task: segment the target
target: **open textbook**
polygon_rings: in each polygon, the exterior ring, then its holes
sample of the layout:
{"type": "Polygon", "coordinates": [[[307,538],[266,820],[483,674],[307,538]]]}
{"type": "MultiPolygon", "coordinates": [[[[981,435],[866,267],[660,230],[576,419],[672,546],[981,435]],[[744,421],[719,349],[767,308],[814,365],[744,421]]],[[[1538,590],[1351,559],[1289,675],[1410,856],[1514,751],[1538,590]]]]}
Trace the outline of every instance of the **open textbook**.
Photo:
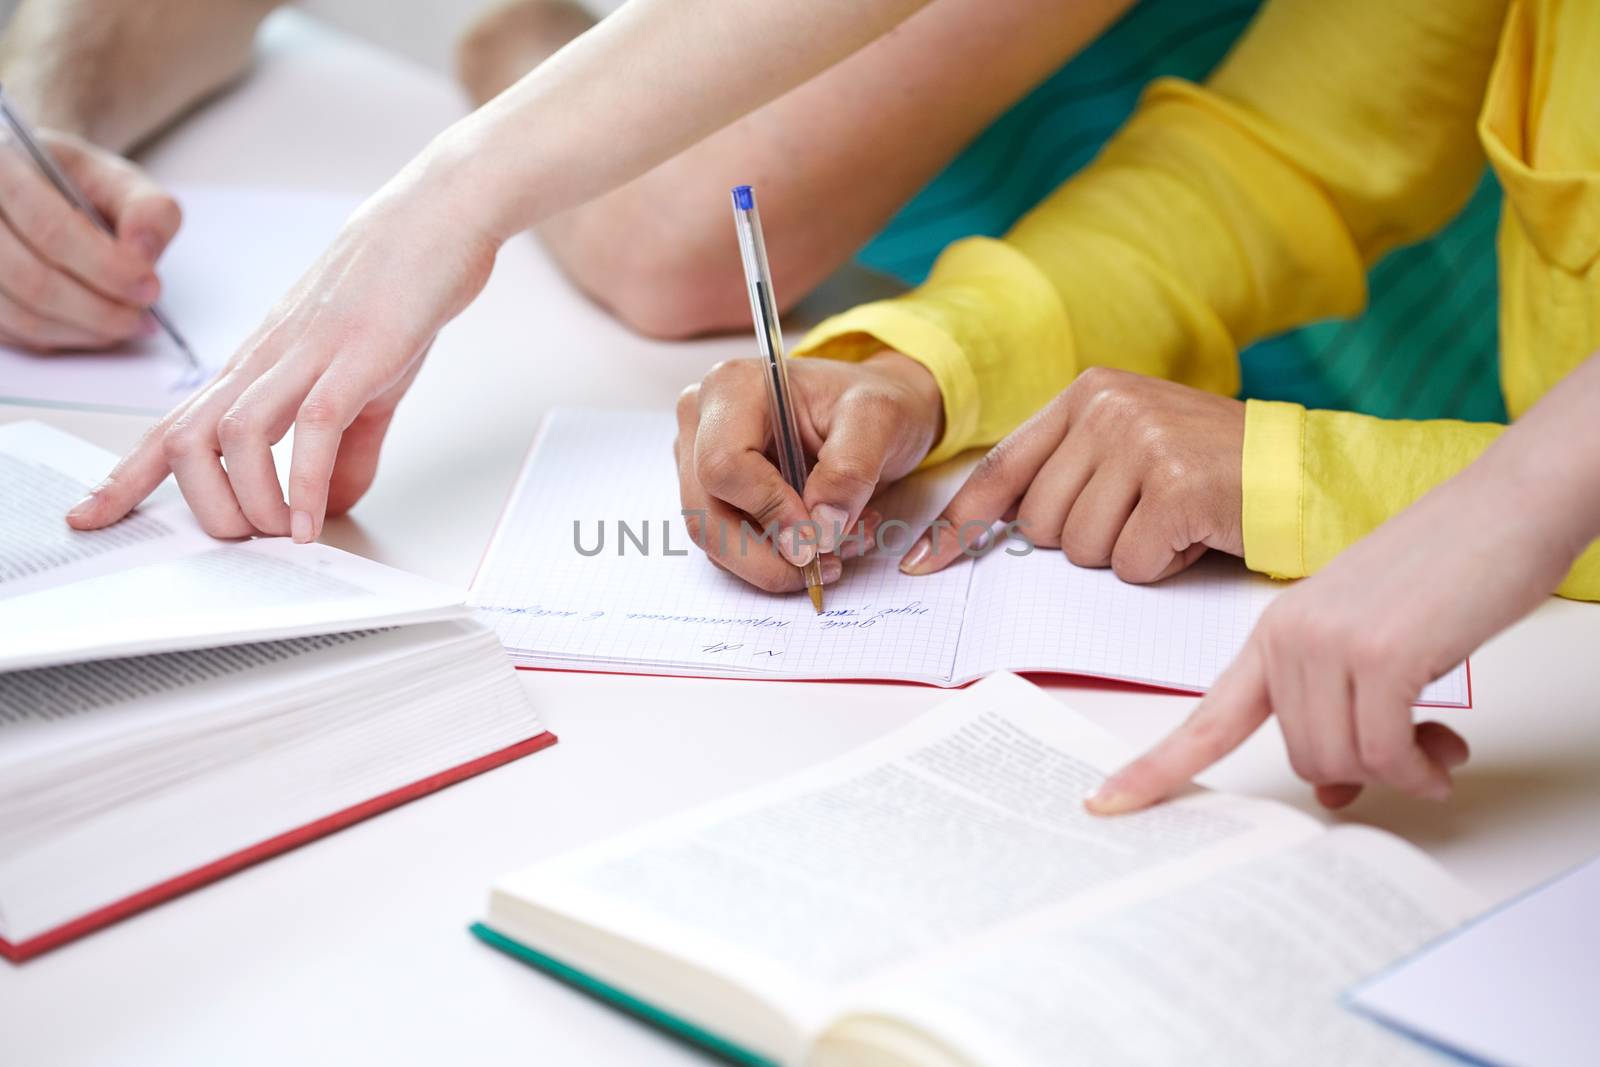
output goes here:
{"type": "Polygon", "coordinates": [[[462,592],[323,545],[295,545],[284,537],[225,543],[206,536],[181,502],[141,508],[119,523],[98,531],[74,531],[64,522],[65,511],[110,471],[116,456],[44,424],[30,421],[0,425],[0,671],[77,661],[319,634],[466,616],[462,592]]]}
{"type": "Polygon", "coordinates": [[[277,853],[553,743],[491,632],[468,620],[452,621],[0,673],[0,955],[18,962],[277,853]]]}
{"type": "MultiPolygon", "coordinates": [[[[670,414],[557,410],[546,419],[468,598],[520,665],[713,676],[907,680],[954,687],[995,670],[1072,673],[1191,691],[1206,690],[1241,648],[1262,610],[1281,587],[1228,558],[1208,557],[1183,574],[1151,586],[1128,585],[1108,571],[1074,567],[1057,550],[1015,555],[1024,546],[1007,542],[928,577],[901,575],[897,557],[956,491],[969,468],[957,462],[904,479],[876,501],[885,518],[880,551],[846,564],[843,579],[827,588],[825,613],[816,616],[806,596],[767,594],[718,569],[690,542],[684,525],[671,449],[676,423],[670,414]]],[[[1422,702],[1448,707],[1470,703],[1464,664],[1427,687],[1422,702]]]]}
{"type": "Polygon", "coordinates": [[[63,512],[112,466],[113,455],[34,422],[0,426],[0,957],[22,960],[229,872],[552,742],[492,633],[467,617],[462,593],[336,550],[277,539],[223,544],[205,536],[182,506],[146,508],[104,531],[76,532],[64,525],[63,512]]]}
{"type": "Polygon", "coordinates": [[[1199,791],[1142,813],[1105,820],[1086,814],[1080,802],[1129,752],[1125,745],[1015,676],[1000,673],[884,739],[812,771],[652,824],[497,881],[477,935],[493,946],[736,1062],[827,1065],[1037,1067],[1184,1064],[1212,1067],[1434,1063],[1434,1056],[1338,1003],[1344,987],[1466,919],[1477,905],[1440,867],[1398,838],[1365,827],[1332,829],[1279,803],[1199,791]]]}
{"type": "MultiPolygon", "coordinates": [[[[310,191],[187,186],[173,189],[184,211],[183,226],[156,268],[164,286],[160,304],[192,347],[207,377],[219,369],[333,239],[359,202],[358,198],[310,191]]],[[[196,386],[187,360],[163,332],[105,352],[38,354],[0,344],[0,399],[50,405],[165,414],[196,386]]]]}

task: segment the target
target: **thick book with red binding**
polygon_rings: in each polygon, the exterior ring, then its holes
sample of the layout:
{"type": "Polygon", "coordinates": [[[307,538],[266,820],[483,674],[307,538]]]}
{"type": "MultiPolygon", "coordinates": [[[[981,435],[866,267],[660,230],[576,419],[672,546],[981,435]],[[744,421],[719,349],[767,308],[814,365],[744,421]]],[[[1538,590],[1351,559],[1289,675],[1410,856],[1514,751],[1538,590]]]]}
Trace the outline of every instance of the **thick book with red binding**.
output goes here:
{"type": "Polygon", "coordinates": [[[209,884],[269,858],[552,745],[558,738],[547,730],[525,740],[331,814],[181,874],[16,944],[0,937],[0,957],[18,964],[169,900],[209,884]]]}

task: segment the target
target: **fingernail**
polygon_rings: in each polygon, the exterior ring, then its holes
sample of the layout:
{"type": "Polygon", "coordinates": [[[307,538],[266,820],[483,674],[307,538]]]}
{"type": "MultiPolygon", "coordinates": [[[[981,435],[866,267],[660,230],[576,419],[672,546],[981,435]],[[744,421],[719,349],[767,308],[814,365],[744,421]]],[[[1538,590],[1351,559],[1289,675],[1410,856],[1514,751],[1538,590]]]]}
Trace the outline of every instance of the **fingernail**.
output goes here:
{"type": "Polygon", "coordinates": [[[140,324],[140,336],[149,337],[156,335],[160,330],[160,325],[153,316],[146,314],[142,316],[140,324]]]}
{"type": "Polygon", "coordinates": [[[307,543],[311,541],[313,536],[313,521],[310,513],[302,510],[294,510],[291,517],[291,533],[294,543],[307,543]]]}
{"type": "Polygon", "coordinates": [[[1431,787],[1425,795],[1430,800],[1441,803],[1450,801],[1453,796],[1453,785],[1447,782],[1431,787]]]}
{"type": "Polygon", "coordinates": [[[91,492],[75,504],[65,515],[68,520],[80,519],[85,518],[98,502],[98,497],[95,492],[91,492]]]}
{"type": "Polygon", "coordinates": [[[811,515],[818,528],[817,541],[817,551],[824,553],[832,553],[837,551],[839,542],[843,538],[848,520],[848,514],[843,510],[832,505],[820,504],[812,508],[811,515]]]}
{"type": "Polygon", "coordinates": [[[165,245],[161,238],[152,231],[142,230],[131,236],[131,242],[147,261],[154,265],[164,250],[165,245]]]}
{"type": "Polygon", "coordinates": [[[810,536],[797,524],[780,530],[778,538],[778,550],[783,557],[794,566],[803,567],[809,564],[816,556],[816,537],[810,536]]]}
{"type": "Polygon", "coordinates": [[[137,281],[129,290],[130,297],[139,304],[147,306],[155,302],[160,293],[160,283],[154,274],[149,274],[137,281]]]}
{"type": "Polygon", "coordinates": [[[917,576],[925,573],[932,556],[931,538],[925,533],[902,559],[899,566],[900,571],[906,575],[917,576]]]}
{"type": "Polygon", "coordinates": [[[824,556],[821,561],[820,567],[823,583],[828,584],[836,581],[841,577],[843,568],[841,560],[836,556],[824,556]]]}
{"type": "Polygon", "coordinates": [[[1115,815],[1124,813],[1133,809],[1132,796],[1119,788],[1117,781],[1113,778],[1106,781],[1092,794],[1085,801],[1085,806],[1091,813],[1099,815],[1115,815]]]}

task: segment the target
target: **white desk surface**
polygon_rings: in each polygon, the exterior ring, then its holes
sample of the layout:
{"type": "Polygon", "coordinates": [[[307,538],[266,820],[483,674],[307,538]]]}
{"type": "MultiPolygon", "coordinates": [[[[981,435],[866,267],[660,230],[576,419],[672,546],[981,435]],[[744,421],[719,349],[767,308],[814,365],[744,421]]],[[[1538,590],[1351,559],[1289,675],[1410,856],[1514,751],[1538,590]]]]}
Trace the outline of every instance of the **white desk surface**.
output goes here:
{"type": "MultiPolygon", "coordinates": [[[[18,967],[0,964],[0,1061],[6,1064],[429,1063],[704,1063],[698,1055],[477,943],[467,932],[495,875],[646,820],[819,762],[894,728],[943,699],[940,690],[906,685],[793,684],[523,672],[524,682],[561,741],[555,747],[272,860],[18,967]]],[[[377,484],[351,517],[328,524],[328,541],[423,575],[463,584],[469,580],[541,414],[551,405],[662,407],[715,360],[746,351],[743,339],[678,345],[644,342],[615,325],[566,285],[529,238],[507,246],[487,294],[442,336],[395,422],[377,484]]],[[[1600,850],[1600,608],[1553,600],[1473,659],[1474,709],[1441,712],[1471,740],[1476,754],[1449,808],[1368,797],[1348,815],[1407,836],[1487,898],[1504,898],[1600,850]]],[[[433,75],[290,15],[274,16],[255,75],[147,153],[145,163],[168,181],[369,191],[464,107],[452,88],[433,75]]],[[[1190,698],[1055,681],[1051,692],[1134,743],[1152,742],[1189,710],[1190,698]]],[[[1315,810],[1268,728],[1205,780],[1315,810]]],[[[0,421],[39,417],[121,453],[135,440],[147,419],[0,406],[0,421]]]]}

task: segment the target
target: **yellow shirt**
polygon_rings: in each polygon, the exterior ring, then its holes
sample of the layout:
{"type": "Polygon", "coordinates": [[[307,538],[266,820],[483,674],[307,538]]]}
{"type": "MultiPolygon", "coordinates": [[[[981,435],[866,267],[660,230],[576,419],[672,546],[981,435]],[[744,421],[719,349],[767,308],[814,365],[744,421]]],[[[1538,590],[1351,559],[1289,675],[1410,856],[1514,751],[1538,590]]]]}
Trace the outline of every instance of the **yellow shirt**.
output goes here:
{"type": "MultiPolygon", "coordinates": [[[[1231,395],[1239,390],[1238,349],[1258,339],[1317,319],[1355,315],[1365,303],[1366,269],[1386,252],[1441,228],[1469,197],[1487,156],[1506,192],[1499,236],[1502,390],[1515,418],[1600,344],[1600,1],[1570,0],[1272,0],[1204,88],[1172,79],[1153,83],[1135,115],[1096,161],[1031,212],[1002,241],[975,237],[948,247],[925,284],[905,297],[861,306],[822,323],[797,353],[854,360],[887,346],[923,362],[943,389],[947,430],[928,462],[998,440],[1092,364],[1120,367],[1231,395]]],[[[1243,524],[1247,565],[1282,578],[1307,575],[1477,456],[1503,428],[1451,420],[1385,420],[1276,402],[1249,401],[1243,462],[1243,524]]],[[[1600,600],[1600,545],[1582,556],[1559,591],[1600,600]]]]}

